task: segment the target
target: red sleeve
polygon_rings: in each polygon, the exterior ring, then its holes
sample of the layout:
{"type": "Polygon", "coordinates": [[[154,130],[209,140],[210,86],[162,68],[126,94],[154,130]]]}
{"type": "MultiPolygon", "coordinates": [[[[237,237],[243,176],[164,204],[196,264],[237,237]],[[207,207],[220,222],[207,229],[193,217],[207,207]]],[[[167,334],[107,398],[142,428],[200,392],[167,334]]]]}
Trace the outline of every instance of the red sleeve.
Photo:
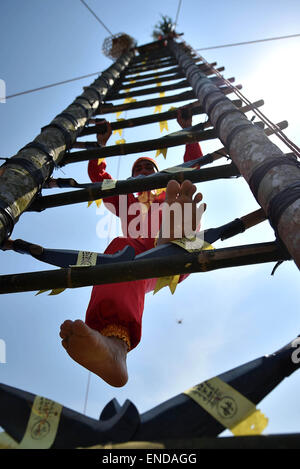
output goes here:
{"type": "MultiPolygon", "coordinates": [[[[105,172],[106,166],[105,161],[102,161],[99,166],[97,158],[89,161],[88,166],[88,174],[90,178],[93,183],[100,182],[106,179],[113,179],[109,173],[105,172]]],[[[120,196],[117,195],[113,196],[107,197],[103,199],[104,203],[109,210],[117,216],[122,216],[123,215],[120,211],[120,196]],[[113,207],[110,206],[113,205],[113,207]]],[[[132,203],[137,202],[133,194],[129,194],[122,197],[126,197],[126,201],[125,204],[127,205],[126,209],[126,213],[128,212],[128,208],[132,203]]],[[[124,210],[124,202],[121,209],[124,210]]]]}
{"type": "Polygon", "coordinates": [[[200,146],[199,143],[195,142],[196,143],[187,144],[184,156],[184,162],[190,161],[198,158],[202,156],[203,156],[203,154],[200,146]]]}
{"type": "Polygon", "coordinates": [[[106,172],[105,171],[106,167],[106,163],[104,161],[99,164],[101,165],[98,165],[98,159],[94,159],[89,161],[88,166],[88,174],[92,182],[101,182],[105,179],[112,179],[111,175],[106,172]]]}

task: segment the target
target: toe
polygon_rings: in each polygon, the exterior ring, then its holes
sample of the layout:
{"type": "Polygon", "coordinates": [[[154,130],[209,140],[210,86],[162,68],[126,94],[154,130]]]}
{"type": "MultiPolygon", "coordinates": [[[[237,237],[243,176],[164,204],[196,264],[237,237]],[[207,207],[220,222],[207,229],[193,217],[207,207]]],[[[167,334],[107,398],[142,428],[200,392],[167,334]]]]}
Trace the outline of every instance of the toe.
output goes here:
{"type": "Polygon", "coordinates": [[[168,183],[166,190],[166,201],[170,204],[171,204],[176,201],[176,199],[180,189],[180,186],[178,182],[174,180],[170,180],[168,183]]]}
{"type": "Polygon", "coordinates": [[[86,336],[90,334],[90,329],[87,325],[87,324],[83,322],[84,321],[77,319],[79,320],[75,320],[73,324],[73,333],[80,336],[86,336]]]}

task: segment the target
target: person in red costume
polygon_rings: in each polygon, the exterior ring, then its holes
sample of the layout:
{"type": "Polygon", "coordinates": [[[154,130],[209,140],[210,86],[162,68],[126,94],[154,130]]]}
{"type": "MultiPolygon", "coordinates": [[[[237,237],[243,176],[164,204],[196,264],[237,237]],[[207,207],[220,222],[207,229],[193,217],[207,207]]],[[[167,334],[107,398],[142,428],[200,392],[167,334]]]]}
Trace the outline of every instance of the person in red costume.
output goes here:
{"type": "MultiPolygon", "coordinates": [[[[144,279],[135,281],[94,286],[86,313],[85,322],[78,320],[73,321],[67,320],[61,326],[60,335],[62,339],[62,344],[70,356],[77,362],[99,376],[110,385],[117,387],[124,386],[128,379],[126,359],[128,352],[137,346],[141,338],[142,322],[145,294],[154,289],[157,279],[144,279]]],[[[193,226],[194,232],[200,219],[198,214],[203,212],[197,205],[202,199],[202,194],[196,192],[196,187],[187,179],[181,184],[174,180],[170,180],[165,191],[147,191],[137,195],[131,194],[125,196],[114,196],[105,198],[105,205],[121,219],[124,237],[116,237],[105,250],[105,254],[113,254],[129,245],[133,247],[136,255],[177,238],[174,233],[176,221],[163,218],[163,210],[159,212],[159,217],[155,216],[153,208],[162,207],[164,202],[170,206],[177,202],[184,211],[187,205],[192,208],[193,226]],[[136,214],[137,208],[140,213],[138,218],[136,214]],[[130,225],[134,226],[135,230],[130,230],[130,225]],[[156,225],[153,230],[154,218],[156,225]],[[167,226],[168,230],[163,229],[167,226]]],[[[150,157],[140,157],[135,162],[132,168],[132,177],[147,176],[155,173],[158,169],[156,162],[150,157]]],[[[106,171],[106,165],[104,161],[100,163],[95,159],[88,162],[88,173],[92,182],[100,182],[111,177],[106,171]]],[[[203,153],[198,143],[186,144],[184,158],[185,162],[201,157],[203,153]]],[[[110,123],[107,123],[107,131],[103,134],[97,134],[97,140],[103,147],[111,135],[110,123]]],[[[192,123],[192,117],[184,118],[178,109],[177,121],[182,128],[190,127],[192,123]]],[[[183,280],[188,275],[181,275],[179,281],[183,280]]]]}

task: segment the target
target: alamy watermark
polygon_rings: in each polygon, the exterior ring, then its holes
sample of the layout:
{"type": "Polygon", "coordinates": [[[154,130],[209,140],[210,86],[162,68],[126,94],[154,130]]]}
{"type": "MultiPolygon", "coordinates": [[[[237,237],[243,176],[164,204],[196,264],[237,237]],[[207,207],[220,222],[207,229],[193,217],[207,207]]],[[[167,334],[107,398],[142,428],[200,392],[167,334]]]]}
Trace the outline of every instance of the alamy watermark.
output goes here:
{"type": "Polygon", "coordinates": [[[300,361],[300,337],[297,337],[297,338],[293,340],[292,345],[293,348],[295,348],[297,349],[293,351],[291,358],[293,363],[298,364],[300,361]]]}
{"type": "Polygon", "coordinates": [[[4,80],[2,79],[0,79],[0,103],[6,103],[6,84],[4,80]]]}
{"type": "Polygon", "coordinates": [[[0,339],[0,364],[2,363],[6,363],[6,344],[4,340],[2,339],[0,339]]]}
{"type": "Polygon", "coordinates": [[[99,207],[96,212],[102,218],[97,222],[96,229],[97,236],[102,239],[107,239],[107,237],[113,237],[122,236],[134,239],[141,238],[156,238],[159,232],[162,238],[182,239],[180,238],[192,239],[199,226],[202,215],[204,211],[204,203],[197,208],[195,204],[189,203],[183,203],[175,202],[171,204],[166,202],[160,203],[153,202],[149,210],[147,204],[136,202],[128,204],[128,200],[127,195],[120,195],[118,199],[119,202],[117,211],[113,204],[107,202],[99,207]],[[121,223],[121,230],[116,217],[119,216],[121,223]],[[105,206],[113,215],[117,215],[113,217],[105,210],[105,206]]]}

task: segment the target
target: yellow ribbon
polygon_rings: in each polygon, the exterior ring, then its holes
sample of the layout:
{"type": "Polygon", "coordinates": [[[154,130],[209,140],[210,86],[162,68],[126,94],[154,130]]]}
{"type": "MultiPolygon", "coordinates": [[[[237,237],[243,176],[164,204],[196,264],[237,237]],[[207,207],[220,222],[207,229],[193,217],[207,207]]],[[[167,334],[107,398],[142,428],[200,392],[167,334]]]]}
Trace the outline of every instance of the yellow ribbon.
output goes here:
{"type": "Polygon", "coordinates": [[[168,148],[163,148],[165,149],[158,149],[156,152],[155,157],[157,157],[161,154],[163,155],[166,160],[166,157],[168,148]]]}
{"type": "Polygon", "coordinates": [[[0,432],[0,449],[49,449],[55,440],[63,406],[55,402],[40,396],[36,396],[33,403],[30,416],[27,425],[24,435],[20,443],[17,443],[10,435],[5,432],[0,432]]]}
{"type": "Polygon", "coordinates": [[[258,410],[252,402],[228,384],[223,381],[218,377],[214,377],[183,392],[196,402],[225,427],[229,429],[235,436],[246,435],[254,435],[261,434],[268,423],[268,419],[258,410]]]}
{"type": "Polygon", "coordinates": [[[118,121],[118,119],[123,112],[124,111],[118,111],[116,114],[116,118],[118,121]]]}
{"type": "Polygon", "coordinates": [[[126,140],[124,139],[118,139],[120,140],[116,140],[115,143],[118,145],[127,143],[126,142],[126,140]]]}
{"type": "MultiPolygon", "coordinates": [[[[113,134],[119,133],[120,137],[121,135],[122,137],[123,129],[117,129],[113,131],[113,134]]],[[[118,123],[119,122],[126,120],[123,118],[118,118],[116,119],[118,123]]]]}
{"type": "MultiPolygon", "coordinates": [[[[97,256],[98,254],[94,252],[84,251],[79,251],[77,256],[76,265],[71,265],[69,266],[73,268],[88,267],[96,265],[97,260],[97,256]]],[[[66,290],[66,288],[63,288],[59,289],[51,289],[53,290],[47,289],[41,290],[35,294],[35,296],[49,291],[51,292],[47,295],[50,296],[57,295],[61,293],[66,290]]]]}
{"type": "Polygon", "coordinates": [[[165,96],[165,92],[160,92],[159,95],[159,97],[164,97],[165,96]]]}
{"type": "Polygon", "coordinates": [[[180,275],[176,275],[172,276],[168,276],[159,278],[157,280],[153,294],[155,294],[160,290],[163,288],[168,286],[172,294],[174,294],[178,283],[180,278],[180,275]]]}
{"type": "Polygon", "coordinates": [[[162,130],[168,130],[166,131],[170,130],[168,128],[168,122],[166,121],[160,121],[159,124],[160,128],[160,132],[164,131],[162,130]]]}
{"type": "MultiPolygon", "coordinates": [[[[198,239],[195,235],[191,240],[184,238],[172,241],[172,243],[176,244],[186,250],[192,252],[198,250],[203,250],[214,249],[212,245],[202,240],[198,240],[198,239]]],[[[172,294],[174,294],[179,281],[180,275],[176,275],[172,276],[168,276],[157,278],[155,288],[153,294],[157,293],[161,289],[168,286],[172,294]]]]}
{"type": "Polygon", "coordinates": [[[159,113],[162,111],[162,105],[160,104],[158,105],[156,105],[154,111],[155,114],[156,112],[159,113]]]}
{"type": "Polygon", "coordinates": [[[87,207],[88,207],[94,202],[96,203],[98,209],[101,205],[102,201],[102,199],[98,199],[94,201],[90,201],[89,200],[87,207]]]}
{"type": "Polygon", "coordinates": [[[132,103],[137,101],[137,100],[131,97],[127,97],[126,99],[125,97],[124,103],[132,103]]]}

